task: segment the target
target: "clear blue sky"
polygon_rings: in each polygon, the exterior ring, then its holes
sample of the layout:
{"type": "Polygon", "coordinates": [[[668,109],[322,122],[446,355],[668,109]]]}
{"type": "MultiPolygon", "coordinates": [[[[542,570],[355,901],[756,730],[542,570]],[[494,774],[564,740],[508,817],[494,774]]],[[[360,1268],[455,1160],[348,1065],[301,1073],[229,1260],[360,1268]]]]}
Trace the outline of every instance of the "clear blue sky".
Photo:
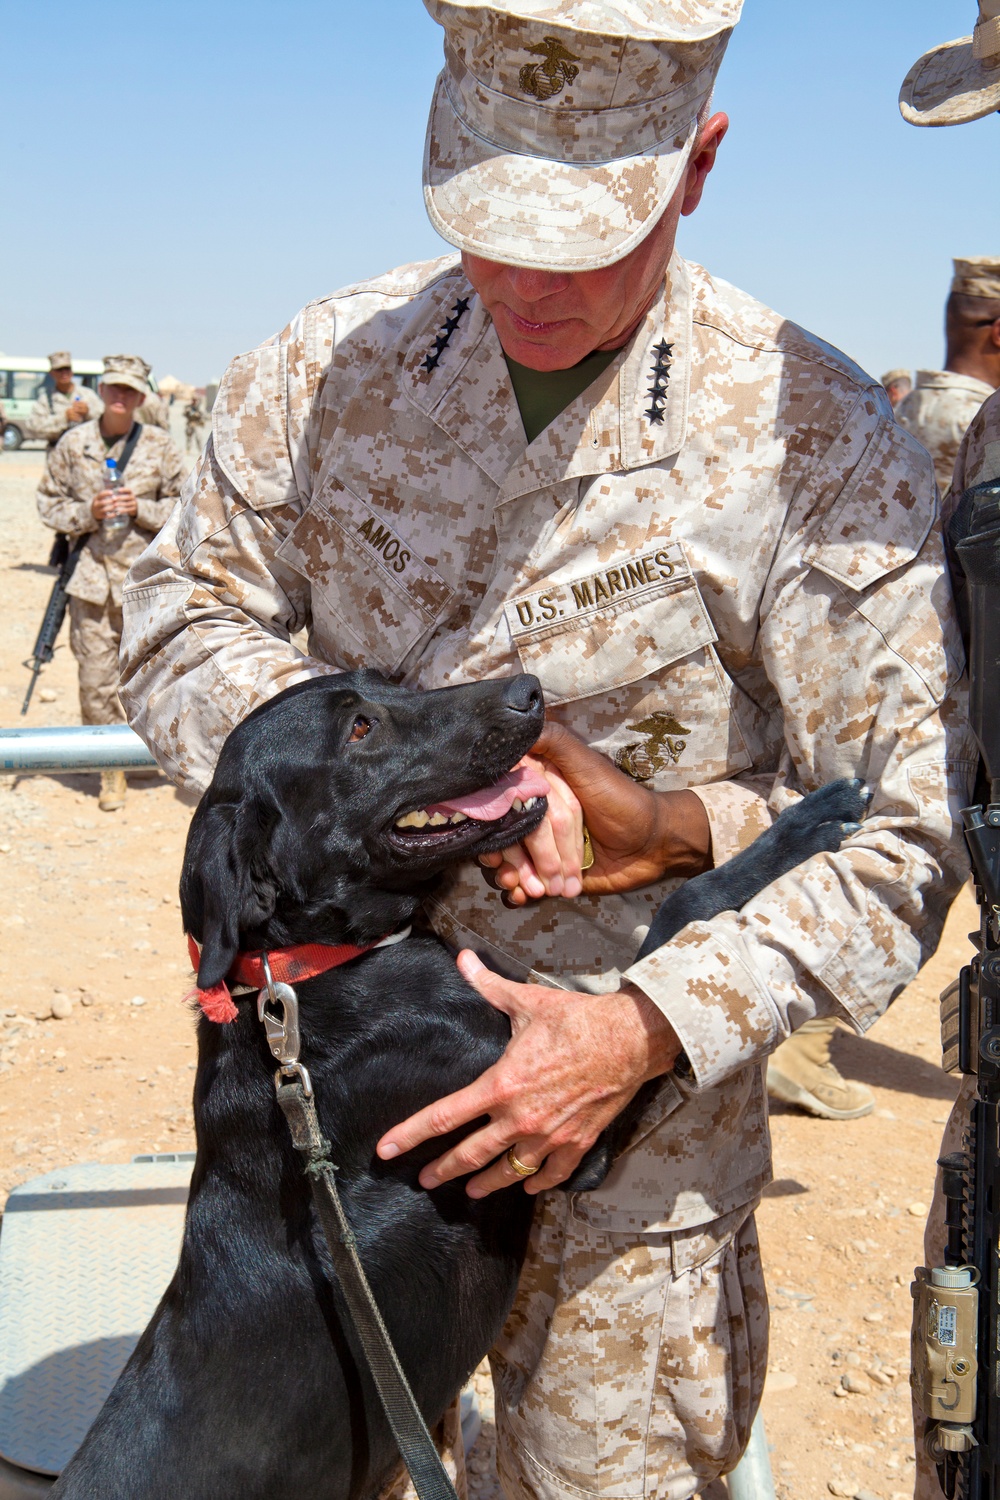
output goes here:
{"type": "MultiPolygon", "coordinates": [[[[229,357],[276,331],[308,299],[401,262],[436,255],[443,247],[424,216],[419,175],[426,111],[440,57],[440,33],[417,0],[172,1],[165,5],[0,2],[0,203],[0,349],[26,355],[66,346],[82,357],[135,349],[158,370],[200,383],[221,371],[229,357]]],[[[937,365],[941,359],[941,313],[953,254],[1000,254],[1000,117],[949,130],[915,130],[899,118],[895,98],[906,69],[928,46],[972,31],[976,0],[748,0],[717,85],[716,103],[732,115],[732,128],[699,214],[682,224],[681,249],[847,351],[877,375],[890,364],[937,365]]]]}

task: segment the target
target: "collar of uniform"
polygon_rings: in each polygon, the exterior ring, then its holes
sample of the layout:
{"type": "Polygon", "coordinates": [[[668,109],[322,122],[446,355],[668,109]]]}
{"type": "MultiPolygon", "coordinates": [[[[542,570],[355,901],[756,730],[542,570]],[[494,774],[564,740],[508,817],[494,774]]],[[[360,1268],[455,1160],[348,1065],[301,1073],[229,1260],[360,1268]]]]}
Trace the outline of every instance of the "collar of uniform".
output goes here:
{"type": "Polygon", "coordinates": [[[917,370],[916,375],[916,389],[966,390],[977,395],[982,394],[982,400],[993,394],[993,387],[975,377],[956,372],[947,371],[917,370]]]}
{"type": "Polygon", "coordinates": [[[116,456],[121,450],[124,440],[124,436],[116,438],[115,442],[109,449],[105,444],[99,428],[99,419],[95,418],[81,425],[82,431],[83,453],[88,457],[96,459],[103,464],[106,458],[116,456]]]}
{"type": "Polygon", "coordinates": [[[500,502],[570,479],[601,473],[634,469],[679,452],[686,436],[689,393],[692,315],[690,280],[686,264],[675,254],[671,261],[661,292],[630,344],[595,382],[597,397],[584,391],[529,446],[501,484],[500,502]],[[666,382],[661,379],[662,397],[654,404],[653,393],[656,371],[667,367],[666,382]],[[659,422],[650,417],[650,409],[656,405],[659,422]]]}
{"type": "Polygon", "coordinates": [[[408,399],[441,428],[477,464],[498,487],[502,485],[513,463],[524,450],[524,433],[505,361],[491,321],[481,302],[465,278],[448,278],[437,292],[405,358],[402,385],[408,399]],[[428,355],[434,355],[436,340],[458,304],[468,301],[433,370],[424,368],[428,355]]]}

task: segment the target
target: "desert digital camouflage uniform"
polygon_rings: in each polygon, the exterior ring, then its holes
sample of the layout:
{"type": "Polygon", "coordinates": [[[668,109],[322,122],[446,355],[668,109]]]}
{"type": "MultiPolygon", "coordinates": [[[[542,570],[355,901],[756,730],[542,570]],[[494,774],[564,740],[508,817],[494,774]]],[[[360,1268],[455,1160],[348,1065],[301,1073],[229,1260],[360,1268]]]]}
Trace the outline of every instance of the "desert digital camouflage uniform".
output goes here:
{"type": "Polygon", "coordinates": [[[107,448],[96,420],[75,425],[49,454],[37,497],[39,513],[44,523],[74,539],[85,533],[89,536],[68,586],[71,646],[79,667],[82,723],[95,724],[122,722],[123,716],[118,696],[118,647],[121,636],[121,587],[128,570],[166,520],[178,496],[184,469],[182,459],[171,440],[157,428],[144,427],[125,469],[124,482],[137,497],[138,511],[126,530],[109,539],[91,513],[91,501],[106,485],[106,458],[120,458],[127,434],[107,448]]]}
{"type": "Polygon", "coordinates": [[[67,416],[68,408],[78,399],[86,404],[91,422],[103,412],[103,405],[94,391],[76,382],[70,394],[64,394],[56,390],[42,393],[32,406],[26,423],[27,435],[33,439],[45,439],[52,447],[69,428],[83,426],[84,422],[72,423],[67,416]]]}
{"type": "Polygon", "coordinates": [[[631,963],[653,911],[674,881],[629,894],[507,909],[473,864],[452,874],[428,909],[436,930],[512,976],[600,992],[628,977],[664,1010],[691,1060],[692,1085],[669,1075],[603,1187],[590,1195],[547,1194],[536,1222],[518,1302],[495,1356],[505,1483],[526,1495],[589,1493],[684,1495],[737,1460],[766,1368],[765,1295],[749,1215],[771,1173],[762,1059],[802,1019],[831,1011],[867,1028],[931,953],[966,865],[954,818],[968,792],[974,752],[964,712],[962,653],[949,605],[928,457],[894,422],[885,392],[838,352],[677,256],[663,292],[626,350],[528,448],[493,324],[454,261],[407,267],[308,306],[281,335],[231,364],[213,411],[213,436],[168,525],[134,566],[124,592],[123,696],[130,719],[174,781],[204,789],[227,732],[258,703],[304,677],[367,665],[417,689],[528,670],[541,678],[550,712],[655,789],[692,787],[707,806],[716,863],[744,847],[795,797],[840,775],[864,776],[876,793],[862,832],[771,886],[742,911],[690,926],[659,954],[631,963]],[[595,1342],[589,1333],[596,1298],[606,1296],[610,1328],[595,1342]],[[288,636],[306,626],[311,656],[300,656],[288,636]],[[677,1339],[660,1341],[661,1314],[677,1323],[677,1339]]]}
{"type": "Polygon", "coordinates": [[[157,427],[169,434],[170,429],[169,416],[169,404],[163,397],[151,392],[135,414],[136,420],[148,425],[157,427]]]}
{"type": "Polygon", "coordinates": [[[949,371],[917,370],[915,388],[896,406],[896,420],[926,448],[933,460],[938,485],[943,496],[951,483],[958,449],[971,422],[982,405],[993,393],[994,387],[974,377],[949,371]]]}

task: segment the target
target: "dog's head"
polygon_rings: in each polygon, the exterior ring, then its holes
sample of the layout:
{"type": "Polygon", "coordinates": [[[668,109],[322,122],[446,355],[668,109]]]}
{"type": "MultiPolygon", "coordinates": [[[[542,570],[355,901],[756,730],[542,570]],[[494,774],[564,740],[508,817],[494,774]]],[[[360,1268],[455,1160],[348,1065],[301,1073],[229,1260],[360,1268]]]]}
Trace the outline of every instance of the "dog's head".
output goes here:
{"type": "Polygon", "coordinates": [[[180,884],[184,928],[202,944],[198,985],[208,990],[226,977],[238,951],[306,942],[371,942],[409,917],[435,877],[449,864],[511,845],[538,826],[546,810],[546,782],[528,769],[511,770],[539,737],[545,712],[538,680],[526,675],[421,693],[395,686],[375,672],[363,671],[299,683],[256,709],[229,736],[190,829],[180,884]]]}

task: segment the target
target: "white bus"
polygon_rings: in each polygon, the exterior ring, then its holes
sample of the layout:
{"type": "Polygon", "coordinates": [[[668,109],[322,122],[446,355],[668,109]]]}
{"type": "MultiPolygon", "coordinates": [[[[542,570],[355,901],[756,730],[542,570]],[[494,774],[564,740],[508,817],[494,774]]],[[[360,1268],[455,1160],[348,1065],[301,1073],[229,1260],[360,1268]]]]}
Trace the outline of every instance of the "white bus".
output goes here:
{"type": "MultiPolygon", "coordinates": [[[[10,451],[19,448],[27,436],[26,426],[28,415],[38,396],[46,390],[54,390],[47,358],[20,357],[0,354],[0,406],[4,411],[3,448],[10,451]]],[[[96,391],[103,372],[103,362],[99,360],[74,359],[72,369],[78,382],[96,391]]]]}

